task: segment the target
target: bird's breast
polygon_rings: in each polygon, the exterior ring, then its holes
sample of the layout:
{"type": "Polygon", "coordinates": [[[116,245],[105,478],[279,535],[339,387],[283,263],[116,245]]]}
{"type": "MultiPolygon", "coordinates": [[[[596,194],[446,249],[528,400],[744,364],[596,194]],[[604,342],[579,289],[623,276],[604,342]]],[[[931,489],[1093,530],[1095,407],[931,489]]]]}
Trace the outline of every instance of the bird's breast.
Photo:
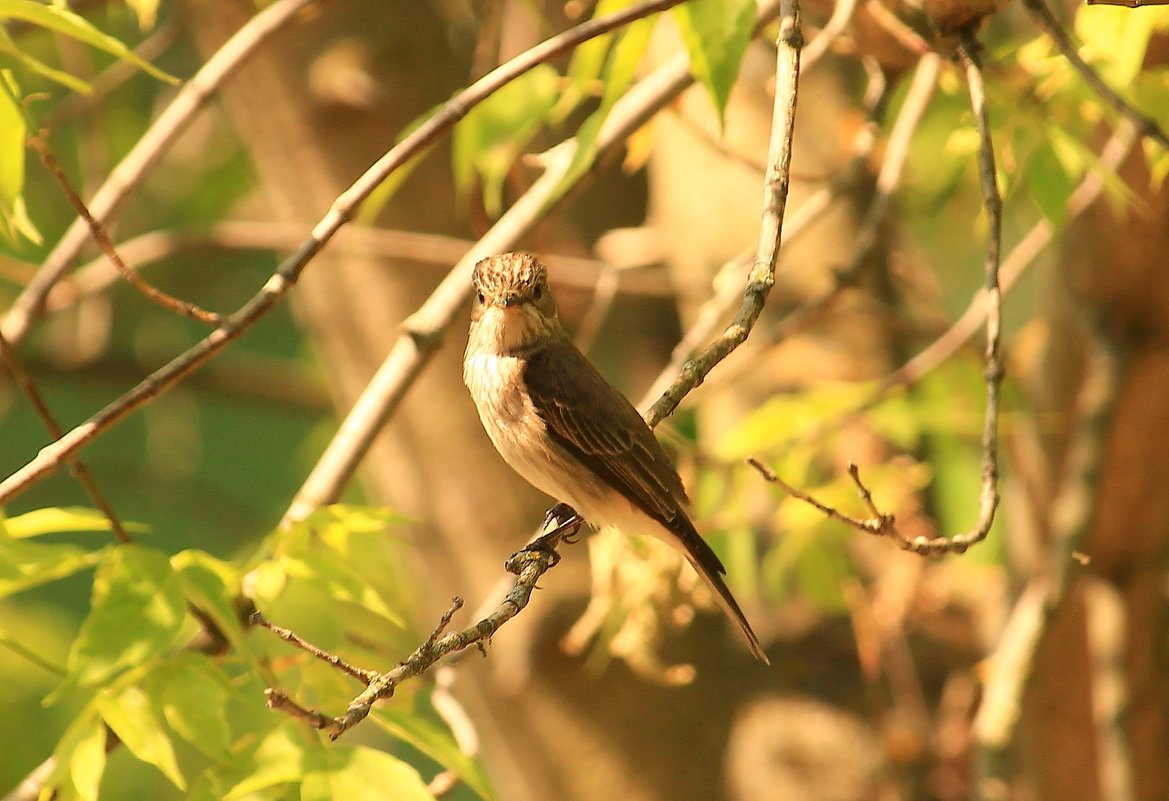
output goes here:
{"type": "Polygon", "coordinates": [[[464,378],[487,434],[502,457],[518,474],[538,489],[559,500],[578,506],[583,497],[591,495],[600,489],[595,478],[551,440],[545,423],[530,400],[524,382],[525,360],[521,357],[468,352],[464,364],[464,378]]]}

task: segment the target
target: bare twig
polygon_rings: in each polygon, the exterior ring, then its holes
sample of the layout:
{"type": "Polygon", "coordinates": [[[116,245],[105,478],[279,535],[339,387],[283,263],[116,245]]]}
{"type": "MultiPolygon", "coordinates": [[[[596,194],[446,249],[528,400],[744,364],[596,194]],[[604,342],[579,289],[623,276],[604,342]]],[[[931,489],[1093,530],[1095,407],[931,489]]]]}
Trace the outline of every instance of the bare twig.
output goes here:
{"type": "MultiPolygon", "coordinates": [[[[515,554],[508,560],[507,569],[517,576],[513,586],[499,606],[469,627],[440,636],[458,606],[454,604],[442,618],[431,636],[398,666],[384,674],[335,665],[366,683],[366,690],[355,697],[342,715],[334,717],[301,706],[281,691],[271,688],[266,691],[269,706],[294,716],[327,733],[334,739],[366,718],[375,703],[391,697],[401,683],[426,673],[443,657],[489,641],[497,630],[526,606],[539,578],[558,562],[559,557],[555,549],[561,541],[571,541],[583,524],[583,520],[575,515],[565,522],[551,521],[549,529],[538,538],[539,546],[531,546],[515,554]]],[[[310,646],[307,650],[332,664],[338,658],[310,646]]]]}
{"type": "MultiPolygon", "coordinates": [[[[204,339],[86,421],[43,449],[34,459],[0,483],[0,504],[6,501],[58,467],[63,460],[144,403],[163,392],[218,353],[269,311],[289,290],[307,264],[352,216],[356,208],[385,178],[426,147],[482,100],[525,71],[586,41],[642,17],[675,5],[682,0],[650,0],[577,26],[536,45],[463,90],[383,156],[338,197],[296,252],[286,259],[258,293],[204,339]]],[[[426,338],[421,309],[405,326],[408,333],[405,348],[396,348],[395,353],[409,357],[417,341],[426,338]]],[[[448,276],[438,291],[458,302],[451,305],[457,308],[467,290],[470,265],[466,275],[448,276]]],[[[411,381],[426,360],[419,359],[410,377],[411,381]]]]}
{"type": "MultiPolygon", "coordinates": [[[[233,35],[182,88],[163,112],[116,167],[88,204],[94,219],[103,225],[108,224],[120,203],[137,187],[201,107],[218,88],[258,46],[278,31],[314,0],[278,0],[259,12],[233,35]]],[[[33,321],[43,310],[45,300],[51,288],[74,262],[91,235],[85,220],[77,219],[70,226],[44,261],[37,274],[17,298],[0,323],[0,328],[13,346],[19,345],[33,321]]]]}
{"type": "MultiPolygon", "coordinates": [[[[26,396],[52,437],[60,438],[63,432],[29,375],[24,369],[14,350],[0,332],[0,357],[21,390],[26,396]]],[[[95,505],[107,519],[116,538],[123,543],[129,543],[131,539],[111,505],[101,492],[84,462],[77,457],[70,457],[67,462],[70,469],[95,505]]]]}
{"type": "MultiPolygon", "coordinates": [[[[837,520],[861,531],[880,536],[899,536],[894,526],[894,516],[881,513],[874,505],[870,492],[860,479],[856,465],[849,464],[849,473],[857,487],[861,498],[872,515],[870,519],[862,519],[845,514],[787,483],[755,457],[749,457],[745,461],[756,470],[766,480],[779,486],[790,495],[812,506],[830,518],[837,520]]],[[[913,544],[906,540],[902,540],[907,550],[913,544]]]]}
{"type": "Polygon", "coordinates": [[[272,623],[258,611],[253,610],[249,621],[251,625],[268,629],[282,639],[296,647],[329,664],[333,667],[368,685],[376,674],[374,672],[355,667],[339,657],[326,651],[302,638],[291,630],[272,623]]]}
{"type": "MultiPolygon", "coordinates": [[[[755,249],[750,247],[722,266],[712,281],[713,292],[699,309],[692,324],[674,348],[668,361],[636,407],[646,411],[667,389],[684,366],[715,333],[722,320],[732,313],[741,295],[737,275],[750,265],[755,249]]],[[[855,183],[859,172],[873,151],[877,138],[877,111],[883,102],[888,87],[883,73],[879,69],[870,71],[870,81],[866,93],[866,124],[859,129],[854,137],[850,156],[829,185],[816,191],[788,215],[784,222],[783,245],[789,247],[811,228],[829,208],[833,200],[855,183]]],[[[801,59],[801,72],[805,65],[801,59]]]]}
{"type": "MultiPolygon", "coordinates": [[[[470,274],[477,259],[514,246],[570,187],[564,182],[575,152],[576,140],[571,138],[544,155],[545,171],[453,268],[422,305],[404,322],[404,334],[395,342],[387,356],[348,414],[283,516],[281,526],[299,521],[316,509],[336,499],[377,435],[440,344],[442,336],[463,309],[471,291],[470,274]]],[[[643,80],[616,102],[597,135],[596,157],[615,147],[693,82],[686,56],[682,53],[643,80]]],[[[760,9],[757,26],[771,18],[779,4],[773,0],[760,9]]]]}
{"type": "MultiPolygon", "coordinates": [[[[798,493],[775,478],[786,490],[829,515],[859,529],[892,537],[905,549],[924,555],[964,552],[989,534],[999,502],[997,429],[999,408],[999,389],[1003,370],[1001,356],[1001,288],[999,278],[1001,235],[1001,198],[998,193],[993,150],[980,67],[977,61],[977,43],[970,32],[963,34],[959,54],[965,68],[971,101],[980,134],[979,173],[988,220],[988,241],[985,268],[986,323],[987,333],[985,356],[986,407],[981,443],[982,455],[982,482],[979,500],[979,515],[974,530],[950,537],[927,538],[923,536],[907,538],[896,531],[892,517],[883,515],[876,509],[855,465],[850,465],[849,473],[874,517],[869,522],[844,516],[804,493],[798,493]]],[[[866,218],[875,238],[876,228],[900,170],[899,165],[888,173],[885,182],[878,180],[879,195],[883,187],[887,197],[880,203],[875,202],[866,218]]],[[[860,264],[860,253],[872,246],[862,238],[853,270],[860,264]]],[[[767,477],[762,465],[752,464],[767,477]]],[[[931,89],[936,75],[928,79],[931,89]]],[[[893,161],[903,161],[905,156],[901,155],[893,161]]]]}
{"type": "Polygon", "coordinates": [[[986,405],[982,438],[981,486],[977,524],[971,532],[946,539],[944,547],[935,540],[934,544],[949,552],[963,553],[970,546],[982,541],[989,534],[1000,499],[998,461],[998,440],[999,392],[1003,374],[1001,347],[1001,319],[1002,297],[999,279],[1002,212],[1002,201],[998,189],[994,153],[978,51],[980,45],[970,30],[962,34],[958,52],[964,67],[972,106],[980,138],[979,172],[987,218],[988,239],[984,270],[987,305],[984,368],[986,388],[986,405]]]}
{"type": "Polygon", "coordinates": [[[742,303],[736,317],[720,336],[695,358],[686,363],[678,377],[646,413],[645,418],[651,428],[673,412],[684,396],[701,383],[712,369],[745,341],[762,311],[774,281],[790,175],[790,162],[800,67],[800,52],[803,45],[798,0],[783,0],[780,5],[780,28],[777,41],[777,64],[776,95],[768,153],[768,168],[765,176],[762,224],[755,259],[748,275],[742,303]]]}
{"type": "Polygon", "coordinates": [[[1151,118],[1141,112],[1102,79],[1098,73],[1082,59],[1066,31],[1044,0],[1024,0],[1025,7],[1052,39],[1063,56],[1080,74],[1098,96],[1111,105],[1124,117],[1136,125],[1139,136],[1153,139],[1164,148],[1169,149],[1169,135],[1151,118]]]}
{"type": "Polygon", "coordinates": [[[54,178],[81,218],[88,225],[92,238],[124,279],[147,298],[166,309],[175,313],[214,327],[222,323],[222,315],[207,311],[191,303],[177,299],[146,282],[137,271],[129,269],[119,255],[102,226],[94,217],[81,198],[73,188],[63,170],[48,146],[43,130],[40,135],[27,137],[27,141],[37,152],[43,164],[54,178]]]}

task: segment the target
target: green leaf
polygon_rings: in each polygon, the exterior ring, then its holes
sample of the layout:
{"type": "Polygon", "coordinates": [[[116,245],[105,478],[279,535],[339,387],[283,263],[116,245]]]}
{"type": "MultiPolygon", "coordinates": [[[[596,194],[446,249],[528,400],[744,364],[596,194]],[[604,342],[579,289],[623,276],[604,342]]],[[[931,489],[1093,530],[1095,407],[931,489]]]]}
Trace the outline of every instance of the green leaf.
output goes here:
{"type": "Polygon", "coordinates": [[[721,122],[725,115],[725,108],[753,30],[755,15],[755,0],[693,0],[674,8],[673,13],[690,57],[691,66],[695,75],[707,89],[721,122]]]}
{"type": "Polygon", "coordinates": [[[140,687],[130,686],[117,693],[102,691],[96,699],[97,706],[106,723],[128,749],[139,759],[158,768],[166,777],[180,789],[185,789],[186,783],[179,769],[171,741],[154,712],[147,694],[140,687]]]}
{"type": "Polygon", "coordinates": [[[90,84],[68,73],[49,66],[22,50],[4,28],[0,28],[0,52],[9,56],[18,62],[31,72],[42,76],[52,81],[59,83],[75,92],[86,94],[92,91],[90,84]]]}
{"type": "Polygon", "coordinates": [[[98,801],[100,784],[106,763],[106,753],[107,733],[105,728],[99,721],[95,721],[87,727],[88,731],[79,737],[69,759],[69,776],[78,795],[83,801],[98,801]]]}
{"type": "MultiPolygon", "coordinates": [[[[9,533],[13,538],[24,538],[35,537],[47,534],[67,532],[102,532],[112,530],[109,521],[99,510],[82,507],[64,507],[62,508],[43,508],[10,518],[6,522],[9,533]]],[[[149,526],[135,523],[123,523],[126,529],[135,533],[149,533],[149,526]]]]}
{"type": "Polygon", "coordinates": [[[160,70],[138,56],[119,40],[100,31],[83,18],[59,5],[47,5],[31,0],[0,0],[0,19],[20,19],[77,39],[89,45],[135,65],[152,76],[167,83],[178,84],[179,80],[160,70]]]}
{"type": "Polygon", "coordinates": [[[98,716],[94,705],[90,704],[83,709],[65,730],[53,751],[53,767],[44,778],[41,797],[46,798],[51,795],[68,796],[68,790],[73,789],[77,796],[84,799],[95,798],[101,774],[104,770],[104,760],[107,729],[98,716]],[[101,765],[96,763],[95,749],[100,751],[101,765]]]}
{"type": "Polygon", "coordinates": [[[41,240],[39,233],[31,223],[24,205],[23,190],[25,175],[25,150],[26,122],[19,103],[20,92],[10,71],[0,69],[0,234],[7,240],[15,244],[19,235],[38,244],[41,240]]]}
{"type": "Polygon", "coordinates": [[[86,685],[101,683],[123,669],[140,664],[164,652],[171,647],[184,621],[186,611],[180,583],[164,553],[133,545],[123,545],[108,551],[95,576],[91,612],[83,624],[69,656],[69,670],[72,681],[86,685]]]}
{"type": "Polygon", "coordinates": [[[183,652],[164,662],[151,675],[152,694],[171,728],[186,740],[209,756],[219,759],[226,759],[231,738],[225,711],[230,689],[226,676],[204,655],[191,652],[183,652]]]}
{"type": "Polygon", "coordinates": [[[1023,178],[1021,182],[1043,215],[1057,226],[1065,218],[1067,207],[1067,199],[1073,185],[1071,178],[1065,170],[1054,150],[1043,141],[1032,153],[1025,168],[1023,178]]]}
{"type": "Polygon", "coordinates": [[[304,776],[306,757],[304,743],[290,732],[292,724],[284,724],[268,733],[255,750],[241,755],[231,767],[246,772],[245,776],[236,782],[222,797],[226,801],[233,801],[274,786],[300,782],[304,776]]]}
{"type": "Polygon", "coordinates": [[[329,596],[339,601],[351,602],[379,615],[400,628],[404,628],[406,624],[402,616],[387,605],[378,593],[374,591],[350,565],[333,553],[321,550],[313,552],[312,557],[303,559],[286,557],[278,561],[288,576],[300,579],[317,586],[329,596]]]}
{"type": "Polygon", "coordinates": [[[434,797],[428,790],[416,770],[400,760],[386,753],[362,746],[323,745],[309,751],[305,774],[301,788],[301,801],[347,801],[352,798],[367,801],[433,801],[434,797]]]}
{"type": "Polygon", "coordinates": [[[103,551],[91,552],[77,546],[66,544],[49,545],[31,542],[25,542],[0,536],[0,598],[60,579],[96,564],[101,560],[103,551]]]}
{"type": "Polygon", "coordinates": [[[463,752],[458,746],[450,732],[414,711],[406,710],[396,706],[375,709],[372,716],[375,723],[395,737],[408,743],[446,768],[458,774],[463,783],[486,801],[491,801],[494,797],[479,763],[463,752]]]}
{"type": "Polygon", "coordinates": [[[591,167],[595,160],[598,136],[604,122],[616,102],[626,90],[636,74],[636,70],[647,48],[655,19],[643,19],[632,23],[618,35],[617,41],[610,53],[610,59],[605,72],[604,89],[599,108],[589,116],[579,128],[574,138],[575,146],[569,166],[559,188],[563,190],[573,184],[591,167]]]}
{"type": "Polygon", "coordinates": [[[452,154],[453,168],[457,188],[464,195],[469,191],[477,172],[482,182],[485,207],[490,216],[496,216],[501,212],[504,181],[516,160],[544,123],[558,96],[560,77],[553,67],[541,64],[514,79],[471,110],[455,127],[452,154]]]}
{"type": "Polygon", "coordinates": [[[235,600],[241,596],[240,582],[234,567],[230,564],[199,550],[186,550],[171,557],[171,564],[178,576],[184,597],[193,605],[208,615],[233,646],[239,646],[242,630],[235,600]]]}

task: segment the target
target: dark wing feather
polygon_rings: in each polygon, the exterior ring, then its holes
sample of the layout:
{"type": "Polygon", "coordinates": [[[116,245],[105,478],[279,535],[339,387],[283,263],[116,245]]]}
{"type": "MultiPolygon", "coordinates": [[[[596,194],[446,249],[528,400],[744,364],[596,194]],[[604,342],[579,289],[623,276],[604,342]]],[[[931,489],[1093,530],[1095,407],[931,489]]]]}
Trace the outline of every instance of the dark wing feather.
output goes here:
{"type": "Polygon", "coordinates": [[[569,343],[556,343],[529,356],[524,375],[525,383],[533,403],[553,439],[586,467],[648,515],[679,536],[687,551],[708,571],[725,574],[725,569],[713,551],[697,532],[683,509],[686,497],[682,483],[663,449],[634,407],[602,377],[577,348],[569,343]]]}
{"type": "Polygon", "coordinates": [[[687,499],[680,479],[654,435],[634,407],[601,376],[576,347],[569,343],[556,343],[529,355],[523,378],[534,407],[546,425],[550,437],[589,470],[674,534],[695,569],[714,591],[716,599],[728,617],[736,623],[755,656],[767,665],[768,659],[758,639],[722,577],[726,570],[712,549],[698,533],[682,506],[687,499]]]}

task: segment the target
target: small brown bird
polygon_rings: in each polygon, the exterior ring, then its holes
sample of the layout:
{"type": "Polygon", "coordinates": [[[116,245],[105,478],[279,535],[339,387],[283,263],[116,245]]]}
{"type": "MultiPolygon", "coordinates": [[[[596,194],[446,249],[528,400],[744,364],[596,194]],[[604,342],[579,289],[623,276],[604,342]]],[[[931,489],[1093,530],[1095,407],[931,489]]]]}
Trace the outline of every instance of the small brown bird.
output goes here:
{"type": "Polygon", "coordinates": [[[546,268],[529,254],[507,253],[480,260],[472,273],[475,292],[469,338],[464,361],[464,378],[488,435],[506,462],[534,487],[572,506],[593,526],[610,525],[629,533],[652,534],[681,550],[709,587],[726,615],[737,624],[755,657],[769,664],[760,643],[722,578],[726,570],[710,546],[702,539],[685,511],[687,500],[681,480],[648,426],[630,403],[604,379],[568,337],[558,318],[555,303],[548,289],[546,268]]]}

